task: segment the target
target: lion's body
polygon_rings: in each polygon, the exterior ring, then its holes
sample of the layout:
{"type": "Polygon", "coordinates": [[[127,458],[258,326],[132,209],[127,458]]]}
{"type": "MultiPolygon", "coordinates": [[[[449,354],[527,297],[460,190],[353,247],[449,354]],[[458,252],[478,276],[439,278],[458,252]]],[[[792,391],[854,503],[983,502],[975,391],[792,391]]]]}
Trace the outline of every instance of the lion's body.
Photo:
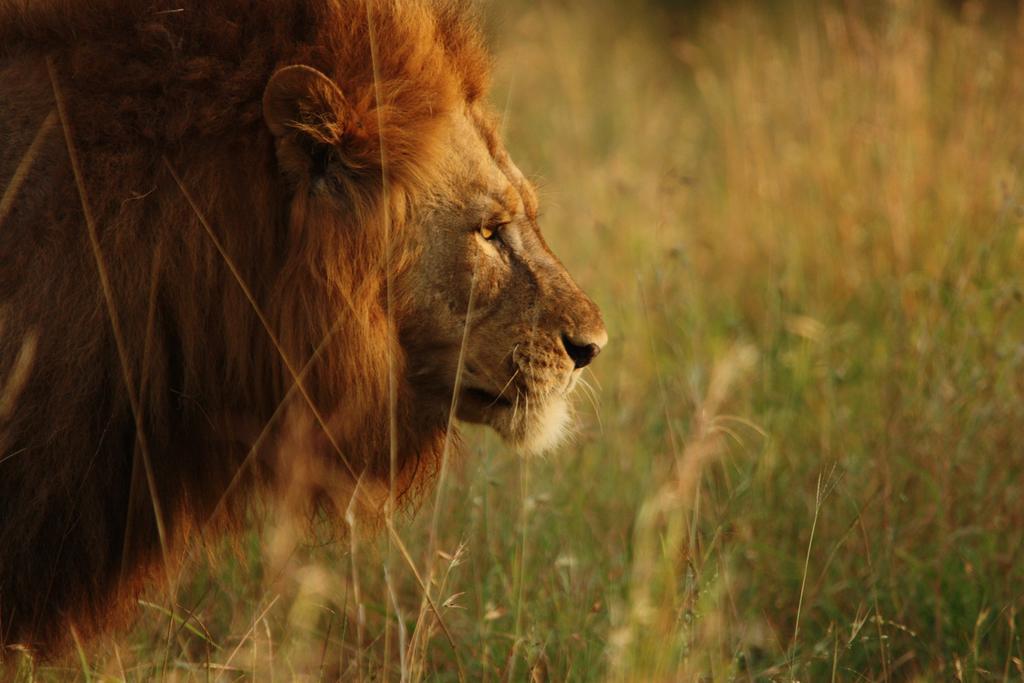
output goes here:
{"type": "MultiPolygon", "coordinates": [[[[391,413],[397,416],[399,487],[408,488],[430,471],[444,436],[445,414],[419,410],[402,380],[389,390],[389,367],[400,377],[404,357],[386,323],[383,216],[401,214],[430,180],[439,126],[446,109],[480,96],[487,66],[474,34],[455,11],[404,1],[374,3],[370,16],[361,0],[263,0],[75,2],[0,2],[0,374],[0,661],[4,644],[26,644],[44,651],[66,639],[72,626],[83,637],[107,626],[144,579],[182,552],[184,539],[209,522],[215,508],[227,523],[245,507],[246,493],[279,479],[269,447],[246,459],[257,435],[287,395],[294,406],[315,404],[306,421],[326,420],[346,470],[387,478],[391,413]],[[292,63],[312,64],[345,85],[357,105],[372,108],[374,93],[371,47],[377,46],[381,93],[397,113],[384,123],[390,174],[387,198],[371,189],[381,172],[371,167],[350,189],[350,206],[312,231],[302,206],[291,205],[261,108],[262,91],[275,68],[292,63]],[[68,148],[76,154],[82,182],[77,182],[68,148]],[[303,376],[302,391],[291,390],[296,372],[303,376]]],[[[400,247],[392,262],[410,258],[400,247]]]]}
{"type": "Polygon", "coordinates": [[[174,569],[190,541],[238,523],[259,491],[297,513],[380,515],[428,484],[454,434],[450,417],[487,424],[525,451],[550,449],[566,431],[569,392],[607,338],[601,316],[547,247],[539,230],[536,196],[503,148],[483,101],[489,65],[474,24],[452,0],[0,0],[0,661],[7,645],[53,653],[73,633],[86,638],[117,622],[147,578],[174,569]]]}

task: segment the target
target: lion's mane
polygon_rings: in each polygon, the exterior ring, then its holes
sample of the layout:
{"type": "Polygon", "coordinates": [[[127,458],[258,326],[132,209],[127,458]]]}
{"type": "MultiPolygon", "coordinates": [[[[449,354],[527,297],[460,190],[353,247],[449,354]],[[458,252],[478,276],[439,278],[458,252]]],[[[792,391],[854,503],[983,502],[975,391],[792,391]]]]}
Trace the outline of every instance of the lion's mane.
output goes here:
{"type": "MultiPolygon", "coordinates": [[[[0,439],[0,660],[4,645],[23,644],[45,653],[64,641],[72,628],[82,637],[104,630],[123,615],[144,581],[184,552],[185,538],[239,521],[256,491],[280,485],[283,470],[299,469],[281,444],[303,424],[299,450],[318,453],[321,466],[349,481],[388,481],[391,471],[401,492],[417,488],[433,471],[445,437],[445,415],[423,411],[401,373],[405,360],[394,329],[409,307],[403,292],[387,290],[417,254],[403,240],[402,218],[438,177],[437,158],[445,112],[482,96],[489,66],[473,23],[456,3],[398,0],[0,0],[0,439]],[[329,194],[316,190],[263,122],[261,96],[274,71],[292,63],[314,66],[339,84],[354,116],[327,124],[344,144],[346,173],[329,194]]],[[[311,498],[331,505],[330,477],[315,476],[311,498]]]]}

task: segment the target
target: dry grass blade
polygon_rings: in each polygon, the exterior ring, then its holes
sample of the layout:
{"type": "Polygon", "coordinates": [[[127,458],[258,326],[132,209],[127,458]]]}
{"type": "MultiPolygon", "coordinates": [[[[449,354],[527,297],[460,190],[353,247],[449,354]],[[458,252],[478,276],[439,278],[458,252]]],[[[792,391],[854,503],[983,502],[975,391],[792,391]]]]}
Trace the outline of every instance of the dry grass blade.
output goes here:
{"type": "MultiPolygon", "coordinates": [[[[790,647],[791,653],[795,653],[799,638],[800,622],[804,599],[807,579],[813,545],[823,498],[823,490],[821,474],[819,472],[816,488],[815,508],[804,563],[793,633],[790,647]]],[[[791,667],[791,677],[793,672],[791,667]]]]}
{"type": "Polygon", "coordinates": [[[183,629],[186,630],[215,648],[219,649],[221,647],[212,639],[212,635],[206,629],[195,626],[191,623],[193,616],[190,612],[186,617],[180,617],[177,613],[162,606],[145,600],[139,600],[138,604],[144,607],[155,610],[170,620],[177,625],[179,631],[183,629]]]}
{"type": "Polygon", "coordinates": [[[57,110],[64,134],[66,146],[76,185],[95,263],[114,338],[136,430],[136,440],[143,463],[162,553],[166,579],[170,582],[170,566],[165,527],[146,437],[141,418],[139,401],[128,360],[125,342],[114,300],[113,290],[101,248],[96,224],[89,201],[63,94],[52,58],[47,57],[46,63],[57,110]]]}
{"type": "MultiPolygon", "coordinates": [[[[390,181],[384,123],[381,117],[385,106],[381,83],[376,26],[373,21],[371,3],[367,2],[365,6],[373,78],[374,96],[376,108],[382,196],[382,217],[385,247],[385,271],[386,323],[390,338],[396,334],[394,314],[395,310],[394,273],[392,268],[393,240],[390,210],[390,181]]],[[[389,345],[387,350],[389,451],[388,496],[385,516],[390,525],[396,507],[396,481],[398,465],[397,375],[393,348],[389,345]]],[[[385,624],[385,677],[390,661],[389,651],[390,641],[390,618],[385,624]]],[[[389,538],[387,559],[385,566],[386,575],[390,569],[391,551],[389,538]]],[[[404,627],[400,623],[400,639],[404,627]]],[[[395,606],[397,616],[398,606],[396,601],[395,606]]]]}
{"type": "Polygon", "coordinates": [[[163,161],[170,174],[220,256],[249,303],[286,368],[291,378],[327,439],[354,480],[359,477],[343,453],[334,436],[328,427],[325,419],[309,394],[302,380],[301,373],[297,370],[285,351],[273,329],[238,269],[228,254],[178,174],[168,159],[164,157],[163,161]]]}
{"type": "MultiPolygon", "coordinates": [[[[13,414],[17,401],[28,380],[29,375],[35,359],[39,339],[37,333],[33,332],[28,334],[23,340],[17,356],[5,382],[0,387],[0,420],[4,420],[13,414]]],[[[0,461],[2,462],[14,454],[6,454],[0,461]]]]}
{"type": "Polygon", "coordinates": [[[58,114],[57,110],[51,110],[40,124],[39,128],[30,145],[24,154],[0,199],[0,227],[1,229],[14,204],[15,200],[31,169],[49,132],[55,127],[58,121],[58,114]]]}
{"type": "Polygon", "coordinates": [[[433,598],[428,594],[433,581],[435,561],[437,555],[438,535],[442,499],[446,490],[450,449],[455,417],[465,368],[465,357],[470,329],[470,323],[475,305],[476,289],[475,272],[470,281],[470,288],[465,320],[456,367],[454,386],[448,412],[445,438],[441,454],[440,472],[436,484],[434,506],[430,528],[430,534],[427,546],[427,580],[418,582],[424,587],[413,645],[409,654],[415,654],[416,644],[425,649],[425,637],[421,636],[427,630],[422,627],[424,618],[427,613],[426,606],[430,605],[436,614],[433,598]]]}
{"type": "Polygon", "coordinates": [[[407,647],[408,635],[401,609],[392,579],[391,574],[385,565],[385,571],[384,582],[393,608],[395,612],[399,638],[398,650],[400,670],[400,677],[401,683],[406,683],[409,679],[409,663],[407,657],[407,647]]]}
{"type": "MultiPolygon", "coordinates": [[[[391,261],[393,252],[393,240],[390,210],[390,182],[384,122],[381,118],[385,103],[381,86],[382,81],[379,66],[377,35],[372,16],[372,3],[367,2],[365,6],[372,65],[375,106],[377,118],[378,145],[381,169],[382,207],[383,211],[382,220],[385,239],[385,257],[386,317],[389,334],[395,334],[394,314],[395,310],[394,287],[394,275],[391,261]]],[[[387,354],[388,362],[389,404],[389,495],[387,515],[391,517],[394,512],[398,454],[397,397],[397,380],[392,349],[389,345],[387,354]]]]}
{"type": "Polygon", "coordinates": [[[354,511],[355,506],[356,494],[362,485],[362,476],[355,482],[356,490],[353,494],[345,514],[345,520],[349,527],[350,558],[352,573],[351,577],[353,598],[357,610],[356,669],[357,680],[363,681],[362,654],[364,650],[364,644],[366,619],[365,606],[362,600],[358,562],[358,535],[356,531],[357,518],[354,511]]]}
{"type": "Polygon", "coordinates": [[[465,321],[456,368],[456,373],[451,402],[449,406],[444,444],[442,451],[440,472],[436,486],[434,511],[432,519],[428,555],[431,566],[428,570],[428,574],[432,574],[433,558],[436,550],[441,500],[444,493],[447,475],[449,454],[454,428],[454,422],[458,407],[458,402],[465,366],[465,356],[470,330],[470,322],[475,304],[476,290],[476,277],[474,273],[470,280],[470,288],[465,321]]]}
{"type": "MultiPolygon", "coordinates": [[[[276,595],[271,600],[254,620],[249,628],[226,660],[219,667],[223,670],[229,670],[231,663],[235,657],[254,632],[257,626],[265,617],[278,601],[280,596],[276,595]]],[[[215,680],[219,680],[221,674],[219,674],[215,680]]]]}
{"type": "MultiPolygon", "coordinates": [[[[271,431],[271,426],[280,419],[284,410],[299,389],[297,381],[293,381],[290,385],[284,396],[279,402],[271,416],[266,422],[250,447],[246,455],[219,499],[211,514],[211,518],[215,518],[222,510],[231,494],[241,481],[245,471],[264,443],[271,431]]],[[[324,349],[340,328],[340,321],[335,323],[321,341],[299,373],[299,380],[304,379],[320,359],[324,349]]]]}
{"type": "Polygon", "coordinates": [[[444,620],[439,609],[431,597],[422,577],[417,569],[411,556],[391,522],[387,520],[386,524],[389,534],[412,571],[420,589],[451,647],[458,671],[460,681],[465,681],[466,678],[458,648],[455,640],[444,620]]]}

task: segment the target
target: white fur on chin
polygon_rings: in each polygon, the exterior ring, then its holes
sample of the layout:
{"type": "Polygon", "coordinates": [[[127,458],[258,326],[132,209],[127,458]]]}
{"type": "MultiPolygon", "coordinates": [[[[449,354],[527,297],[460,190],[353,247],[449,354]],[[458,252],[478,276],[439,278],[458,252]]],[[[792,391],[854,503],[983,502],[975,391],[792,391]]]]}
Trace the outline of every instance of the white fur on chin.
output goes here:
{"type": "Polygon", "coordinates": [[[517,444],[517,450],[524,455],[539,455],[551,450],[564,442],[571,433],[571,413],[568,400],[562,398],[557,398],[546,402],[537,408],[536,412],[530,416],[530,424],[521,442],[517,444]]]}

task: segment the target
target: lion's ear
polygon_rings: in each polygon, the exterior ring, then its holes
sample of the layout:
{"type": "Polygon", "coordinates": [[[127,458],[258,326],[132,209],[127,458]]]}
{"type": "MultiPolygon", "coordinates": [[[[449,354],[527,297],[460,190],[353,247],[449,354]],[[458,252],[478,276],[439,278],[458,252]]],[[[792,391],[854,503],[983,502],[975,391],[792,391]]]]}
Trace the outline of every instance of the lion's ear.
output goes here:
{"type": "Polygon", "coordinates": [[[327,76],[318,70],[304,65],[294,65],[281,68],[272,75],[265,89],[263,97],[263,113],[266,124],[273,135],[280,138],[291,132],[298,132],[311,138],[313,142],[324,144],[337,144],[347,128],[346,119],[351,115],[351,109],[339,87],[327,76]]]}
{"type": "Polygon", "coordinates": [[[303,65],[294,65],[282,68],[275,72],[265,88],[263,99],[263,114],[266,125],[277,140],[278,159],[282,169],[295,177],[319,177],[327,172],[333,161],[349,180],[366,175],[375,177],[380,157],[376,118],[366,113],[366,102],[362,100],[362,106],[353,106],[333,80],[315,68],[303,65]]]}

